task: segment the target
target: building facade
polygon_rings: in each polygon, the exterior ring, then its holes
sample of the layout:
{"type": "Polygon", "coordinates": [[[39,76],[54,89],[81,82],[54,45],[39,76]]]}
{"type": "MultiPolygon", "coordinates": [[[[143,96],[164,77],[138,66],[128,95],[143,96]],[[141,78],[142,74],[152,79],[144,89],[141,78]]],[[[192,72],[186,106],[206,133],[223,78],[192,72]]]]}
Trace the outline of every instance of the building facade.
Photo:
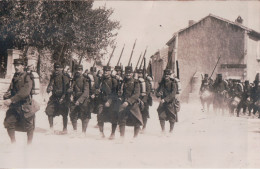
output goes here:
{"type": "Polygon", "coordinates": [[[210,14],[198,22],[190,21],[188,27],[177,32],[174,35],[167,43],[169,47],[169,55],[173,70],[176,72],[176,60],[178,62],[180,73],[180,78],[182,86],[181,101],[190,101],[189,97],[191,93],[195,93],[198,95],[198,88],[197,86],[195,92],[193,87],[201,84],[201,78],[200,74],[207,74],[211,75],[216,65],[216,69],[213,74],[212,78],[215,79],[217,73],[222,73],[223,77],[229,79],[229,78],[236,79],[253,81],[255,77],[256,73],[260,72],[260,33],[257,32],[242,25],[242,18],[240,17],[234,22],[229,21],[227,20],[210,14]],[[219,60],[217,67],[216,64],[219,58],[219,60]]]}

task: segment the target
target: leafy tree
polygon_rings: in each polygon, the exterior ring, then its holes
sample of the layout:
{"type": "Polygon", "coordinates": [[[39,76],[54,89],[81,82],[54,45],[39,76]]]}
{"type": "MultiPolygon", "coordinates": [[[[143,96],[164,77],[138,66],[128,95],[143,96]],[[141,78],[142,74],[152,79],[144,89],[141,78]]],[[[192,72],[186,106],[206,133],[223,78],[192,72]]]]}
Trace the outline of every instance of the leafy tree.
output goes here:
{"type": "Polygon", "coordinates": [[[95,59],[100,60],[107,51],[107,47],[114,45],[114,39],[117,35],[116,30],[120,28],[119,22],[110,20],[110,17],[114,10],[101,7],[97,9],[92,8],[93,4],[93,0],[83,1],[26,1],[4,0],[0,2],[0,41],[8,41],[10,47],[22,49],[25,53],[29,46],[36,47],[40,53],[47,50],[52,52],[52,60],[64,62],[69,61],[72,53],[77,53],[80,59],[81,58],[95,59]]]}

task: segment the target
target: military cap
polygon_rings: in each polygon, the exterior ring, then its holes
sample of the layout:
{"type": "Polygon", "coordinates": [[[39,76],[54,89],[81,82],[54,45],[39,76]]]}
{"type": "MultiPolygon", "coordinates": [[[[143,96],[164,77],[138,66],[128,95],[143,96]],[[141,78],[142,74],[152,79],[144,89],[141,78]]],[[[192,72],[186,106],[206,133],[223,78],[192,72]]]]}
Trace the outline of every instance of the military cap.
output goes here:
{"type": "Polygon", "coordinates": [[[137,68],[136,73],[143,73],[143,69],[138,69],[137,68]]]}
{"type": "Polygon", "coordinates": [[[12,64],[18,64],[25,65],[25,63],[23,59],[14,59],[14,63],[12,64]]]}
{"type": "Polygon", "coordinates": [[[248,85],[249,85],[249,80],[245,80],[245,84],[248,85]]]}
{"type": "Polygon", "coordinates": [[[83,70],[83,66],[81,65],[76,65],[75,68],[77,70],[83,70]]]}
{"type": "Polygon", "coordinates": [[[62,67],[61,63],[57,62],[55,63],[54,64],[54,68],[62,68],[62,67]]]}
{"type": "Polygon", "coordinates": [[[217,74],[217,77],[222,77],[222,74],[217,74]]]}
{"type": "Polygon", "coordinates": [[[122,71],[122,70],[121,66],[115,66],[115,71],[122,71]]]}
{"type": "Polygon", "coordinates": [[[97,71],[96,67],[91,67],[90,70],[92,72],[96,72],[97,71]]]}
{"type": "Polygon", "coordinates": [[[204,77],[208,77],[208,74],[205,74],[204,77]]]}
{"type": "Polygon", "coordinates": [[[133,73],[133,71],[132,66],[126,66],[125,68],[125,72],[126,74],[129,73],[133,73]]]}
{"type": "Polygon", "coordinates": [[[172,74],[172,70],[168,68],[167,67],[164,71],[164,74],[167,75],[171,75],[172,74]]]}
{"type": "Polygon", "coordinates": [[[103,66],[103,71],[111,71],[111,66],[103,66]]]}

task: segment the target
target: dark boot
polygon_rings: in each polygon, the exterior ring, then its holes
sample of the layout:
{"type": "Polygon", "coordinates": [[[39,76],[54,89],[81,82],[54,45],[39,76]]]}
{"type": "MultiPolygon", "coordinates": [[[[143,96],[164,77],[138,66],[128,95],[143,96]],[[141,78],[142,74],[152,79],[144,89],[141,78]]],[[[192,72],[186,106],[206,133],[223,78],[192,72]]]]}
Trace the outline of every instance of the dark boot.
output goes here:
{"type": "Polygon", "coordinates": [[[111,140],[115,139],[115,133],[117,126],[117,124],[112,124],[112,130],[111,134],[109,138],[111,140]]]}
{"type": "Polygon", "coordinates": [[[8,134],[10,138],[12,144],[16,142],[15,135],[15,130],[13,129],[7,129],[8,134]]]}
{"type": "Polygon", "coordinates": [[[143,118],[143,126],[142,130],[145,130],[146,129],[147,119],[148,118],[143,118]]]}
{"type": "Polygon", "coordinates": [[[161,126],[162,132],[165,132],[165,120],[160,120],[160,124],[161,126]]]}
{"type": "Polygon", "coordinates": [[[173,131],[174,126],[174,122],[170,122],[170,131],[168,132],[172,133],[173,131]]]}
{"type": "Polygon", "coordinates": [[[34,131],[32,129],[31,131],[27,131],[27,144],[30,145],[32,143],[34,131]]]}
{"type": "Polygon", "coordinates": [[[87,119],[83,120],[82,121],[82,132],[85,133],[86,133],[86,131],[89,121],[88,117],[87,119]]]}
{"type": "Polygon", "coordinates": [[[134,129],[134,137],[135,139],[138,135],[140,128],[140,126],[135,126],[134,129]]]}

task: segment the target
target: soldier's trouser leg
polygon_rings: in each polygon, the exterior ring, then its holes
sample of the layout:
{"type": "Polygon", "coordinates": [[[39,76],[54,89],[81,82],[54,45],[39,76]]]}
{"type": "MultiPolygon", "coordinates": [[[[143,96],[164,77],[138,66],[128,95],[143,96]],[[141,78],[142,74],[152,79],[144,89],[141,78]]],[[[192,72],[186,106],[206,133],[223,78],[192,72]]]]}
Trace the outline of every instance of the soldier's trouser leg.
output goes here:
{"type": "Polygon", "coordinates": [[[124,137],[125,133],[125,124],[120,124],[119,126],[120,132],[120,136],[123,137],[124,137]]]}
{"type": "Polygon", "coordinates": [[[102,134],[103,133],[104,125],[104,123],[102,122],[98,122],[99,130],[102,134]]]}
{"type": "Polygon", "coordinates": [[[67,131],[67,129],[68,117],[65,115],[63,115],[63,131],[67,131]]]}
{"type": "Polygon", "coordinates": [[[13,114],[12,110],[8,110],[6,114],[5,120],[4,121],[4,125],[7,130],[9,136],[11,141],[11,143],[15,143],[16,142],[15,135],[15,125],[17,121],[17,119],[15,115],[13,114]]]}
{"type": "Polygon", "coordinates": [[[30,117],[23,120],[25,120],[25,126],[27,133],[27,144],[31,144],[33,139],[34,130],[35,126],[35,116],[30,117]]]}
{"type": "Polygon", "coordinates": [[[140,130],[140,126],[138,125],[134,127],[134,137],[136,138],[137,137],[140,130]]]}
{"type": "Polygon", "coordinates": [[[78,107],[76,107],[73,111],[72,113],[71,111],[70,117],[73,128],[73,130],[77,130],[77,123],[79,111],[78,113],[78,107]]]}
{"type": "Polygon", "coordinates": [[[53,128],[53,118],[55,117],[51,116],[48,116],[48,120],[49,122],[50,128],[53,128]]]}
{"type": "Polygon", "coordinates": [[[117,128],[117,124],[112,124],[112,129],[111,134],[115,134],[116,128],[117,128]]]}
{"type": "Polygon", "coordinates": [[[162,131],[163,133],[165,130],[165,120],[160,120],[160,123],[162,131]]]}
{"type": "Polygon", "coordinates": [[[144,117],[143,120],[143,129],[142,127],[143,131],[146,127],[147,122],[148,118],[146,117],[144,117]]]}
{"type": "Polygon", "coordinates": [[[175,123],[170,121],[170,132],[173,132],[174,124],[175,123]]]}
{"type": "Polygon", "coordinates": [[[87,118],[83,120],[82,121],[82,132],[85,133],[86,133],[87,125],[88,127],[89,119],[87,118]]]}

